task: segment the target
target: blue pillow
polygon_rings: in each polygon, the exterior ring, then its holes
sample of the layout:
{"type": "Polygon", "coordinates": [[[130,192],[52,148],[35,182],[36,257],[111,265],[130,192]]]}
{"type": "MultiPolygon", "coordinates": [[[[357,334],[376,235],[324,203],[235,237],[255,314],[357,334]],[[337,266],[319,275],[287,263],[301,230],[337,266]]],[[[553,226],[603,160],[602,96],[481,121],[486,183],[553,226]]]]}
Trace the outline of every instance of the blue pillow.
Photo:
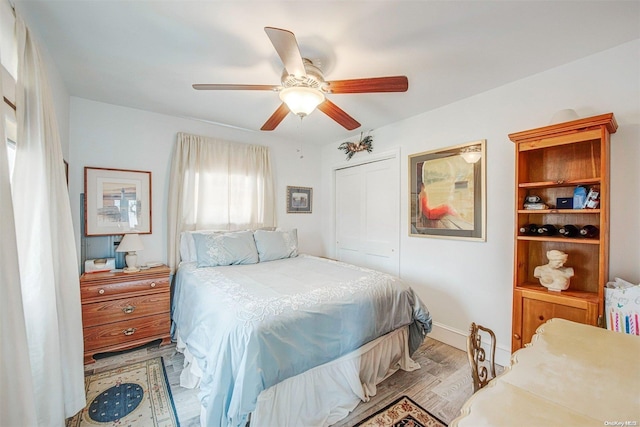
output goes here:
{"type": "Polygon", "coordinates": [[[254,231],[254,237],[259,257],[260,262],[268,261],[286,258],[295,257],[298,255],[298,249],[297,230],[293,229],[288,231],[281,230],[271,231],[258,230],[254,231]]]}
{"type": "Polygon", "coordinates": [[[259,260],[255,242],[251,231],[243,231],[221,234],[193,234],[195,244],[197,259],[197,267],[208,267],[223,266],[241,264],[254,264],[259,260]]]}

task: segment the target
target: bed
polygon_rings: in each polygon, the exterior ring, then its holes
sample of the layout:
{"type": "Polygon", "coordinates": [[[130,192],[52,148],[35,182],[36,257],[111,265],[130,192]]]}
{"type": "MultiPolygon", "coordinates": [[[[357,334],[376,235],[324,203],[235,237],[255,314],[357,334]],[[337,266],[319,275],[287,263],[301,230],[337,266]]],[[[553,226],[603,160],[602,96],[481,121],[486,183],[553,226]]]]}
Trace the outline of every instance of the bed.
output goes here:
{"type": "Polygon", "coordinates": [[[345,417],[361,401],[376,393],[376,384],[398,369],[413,370],[420,367],[410,357],[431,330],[431,319],[427,309],[410,287],[394,276],[328,259],[298,254],[296,230],[257,231],[230,233],[201,232],[184,234],[181,238],[181,263],[176,273],[173,306],[174,336],[185,355],[185,367],[181,375],[181,386],[199,387],[202,407],[201,424],[205,426],[245,426],[250,417],[252,427],[266,426],[329,425],[345,417]]]}

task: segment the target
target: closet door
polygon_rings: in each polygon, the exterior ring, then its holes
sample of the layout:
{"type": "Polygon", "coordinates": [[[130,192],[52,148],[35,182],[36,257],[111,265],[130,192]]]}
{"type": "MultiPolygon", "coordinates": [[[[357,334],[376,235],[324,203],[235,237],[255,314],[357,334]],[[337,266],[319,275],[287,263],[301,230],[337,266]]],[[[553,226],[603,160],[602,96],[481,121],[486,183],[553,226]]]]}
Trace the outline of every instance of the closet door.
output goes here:
{"type": "Polygon", "coordinates": [[[339,260],[357,265],[371,268],[397,275],[399,274],[399,242],[400,224],[399,217],[400,207],[398,166],[396,158],[392,158],[342,169],[335,171],[336,193],[335,203],[336,209],[336,255],[339,260]]]}

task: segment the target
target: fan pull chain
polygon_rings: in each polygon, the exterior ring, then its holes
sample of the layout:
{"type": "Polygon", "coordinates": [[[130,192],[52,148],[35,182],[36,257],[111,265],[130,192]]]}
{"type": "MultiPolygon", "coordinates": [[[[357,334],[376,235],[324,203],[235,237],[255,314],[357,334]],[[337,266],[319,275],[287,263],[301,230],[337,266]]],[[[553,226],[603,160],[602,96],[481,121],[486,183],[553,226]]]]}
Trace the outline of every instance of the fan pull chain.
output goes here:
{"type": "Polygon", "coordinates": [[[303,116],[300,116],[300,122],[298,126],[299,132],[298,145],[297,152],[299,156],[299,159],[303,159],[304,155],[302,149],[303,148],[302,143],[303,145],[302,136],[303,136],[302,129],[302,124],[303,116]]]}

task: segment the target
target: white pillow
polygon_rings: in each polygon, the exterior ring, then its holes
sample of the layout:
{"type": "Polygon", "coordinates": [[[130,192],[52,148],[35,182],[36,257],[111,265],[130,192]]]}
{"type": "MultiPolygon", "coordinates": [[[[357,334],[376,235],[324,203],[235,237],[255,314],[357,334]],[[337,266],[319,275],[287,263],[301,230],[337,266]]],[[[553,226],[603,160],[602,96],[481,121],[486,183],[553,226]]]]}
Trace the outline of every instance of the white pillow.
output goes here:
{"type": "MultiPolygon", "coordinates": [[[[185,231],[181,232],[180,237],[180,257],[182,262],[197,262],[197,254],[193,234],[221,234],[233,232],[226,230],[197,230],[195,231],[185,231]]],[[[275,230],[275,227],[264,227],[259,230],[268,230],[270,231],[275,230]]]]}
{"type": "Polygon", "coordinates": [[[209,267],[224,266],[242,264],[255,264],[259,260],[255,242],[251,231],[242,231],[238,232],[208,234],[196,233],[192,235],[194,240],[197,256],[197,267],[209,267]]]}
{"type": "Polygon", "coordinates": [[[193,237],[194,234],[201,234],[205,235],[212,234],[223,234],[229,231],[209,230],[199,230],[195,231],[185,231],[181,233],[180,238],[180,253],[181,261],[186,262],[197,262],[197,255],[194,238],[193,237]]]}
{"type": "Polygon", "coordinates": [[[298,255],[298,250],[297,229],[292,229],[288,231],[282,230],[271,231],[259,230],[254,231],[253,235],[255,240],[260,262],[268,261],[286,258],[295,257],[298,255]]]}

